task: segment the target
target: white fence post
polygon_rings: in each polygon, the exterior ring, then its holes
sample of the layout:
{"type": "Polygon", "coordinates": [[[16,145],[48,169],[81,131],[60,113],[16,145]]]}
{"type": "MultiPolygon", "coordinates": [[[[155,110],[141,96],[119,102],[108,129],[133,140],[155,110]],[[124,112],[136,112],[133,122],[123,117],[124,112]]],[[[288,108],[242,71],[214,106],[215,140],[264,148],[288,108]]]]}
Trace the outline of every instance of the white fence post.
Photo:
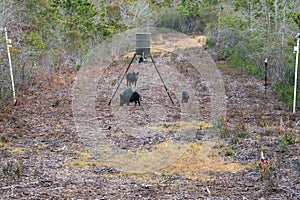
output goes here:
{"type": "Polygon", "coordinates": [[[300,33],[298,33],[296,37],[297,39],[297,45],[298,46],[294,47],[294,51],[296,52],[296,56],[295,69],[294,90],[294,94],[293,109],[293,115],[296,111],[296,99],[297,89],[297,85],[298,69],[298,65],[299,51],[299,47],[300,33]]]}
{"type": "Polygon", "coordinates": [[[12,65],[10,53],[11,40],[9,38],[8,40],[7,29],[6,27],[4,28],[6,41],[7,50],[8,58],[9,62],[10,72],[12,87],[13,95],[14,105],[16,105],[17,101],[15,90],[14,79],[12,67],[12,65]]]}

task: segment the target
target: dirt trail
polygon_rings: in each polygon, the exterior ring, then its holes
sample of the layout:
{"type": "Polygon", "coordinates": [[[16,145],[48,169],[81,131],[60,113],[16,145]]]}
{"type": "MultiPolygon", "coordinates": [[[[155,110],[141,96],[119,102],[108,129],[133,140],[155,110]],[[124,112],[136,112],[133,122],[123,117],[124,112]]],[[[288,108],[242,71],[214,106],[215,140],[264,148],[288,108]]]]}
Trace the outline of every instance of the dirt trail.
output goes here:
{"type": "MultiPolygon", "coordinates": [[[[220,84],[221,78],[213,61],[203,49],[198,40],[187,37],[183,38],[182,34],[168,33],[170,34],[162,34],[163,40],[154,41],[153,54],[155,64],[151,62],[150,56],[147,63],[137,63],[138,57],[133,63],[130,70],[141,71],[137,86],[133,88],[141,93],[143,101],[141,107],[119,106],[119,95],[126,84],[126,80],[123,81],[110,106],[108,103],[118,84],[127,66],[133,55],[127,54],[115,60],[108,66],[102,65],[101,61],[88,65],[78,77],[73,107],[75,122],[79,131],[79,136],[93,154],[106,164],[116,166],[114,162],[120,160],[119,156],[130,153],[129,158],[135,159],[123,163],[122,167],[128,168],[128,163],[135,163],[130,169],[140,171],[148,168],[135,161],[147,143],[147,151],[151,151],[149,159],[144,153],[141,160],[148,160],[147,164],[156,163],[159,159],[163,164],[157,163],[156,170],[166,166],[180,156],[184,150],[176,153],[177,145],[172,148],[167,145],[165,152],[153,151],[158,145],[163,146],[168,142],[185,144],[199,140],[194,135],[197,128],[194,124],[194,130],[181,130],[168,132],[152,128],[163,122],[168,123],[175,123],[181,127],[183,122],[194,122],[213,123],[217,115],[223,115],[225,98],[224,85],[220,84]],[[191,97],[189,103],[185,104],[181,103],[181,94],[182,90],[187,90],[191,97]],[[163,83],[169,88],[170,95],[175,103],[171,104],[163,83]],[[98,88],[94,100],[91,88],[98,88]],[[175,157],[163,154],[173,152],[175,157]],[[181,42],[173,43],[178,41],[178,37],[181,37],[181,42]],[[96,108],[96,114],[93,105],[94,103],[96,108]],[[175,45],[176,47],[168,46],[171,44],[175,45]],[[191,51],[185,51],[187,47],[191,51]],[[160,73],[162,80],[158,78],[160,73]],[[160,70],[156,71],[155,66],[160,70]]],[[[210,134],[202,135],[207,139],[217,134],[210,129],[210,134]]]]}
{"type": "MultiPolygon", "coordinates": [[[[28,91],[20,96],[19,103],[16,107],[7,104],[1,105],[0,122],[1,141],[0,146],[0,199],[70,199],[74,198],[89,199],[244,199],[300,199],[298,147],[300,141],[295,138],[299,133],[299,114],[291,115],[290,109],[277,99],[270,87],[265,95],[262,81],[246,74],[244,70],[225,66],[219,68],[224,79],[227,98],[227,118],[220,120],[220,140],[214,148],[218,154],[227,165],[236,162],[252,166],[236,173],[209,170],[205,172],[197,171],[197,166],[207,162],[194,157],[202,152],[198,145],[204,149],[207,138],[203,134],[199,139],[194,136],[188,139],[195,141],[194,149],[189,149],[183,156],[184,163],[180,166],[176,163],[154,173],[138,174],[129,174],[123,173],[110,166],[103,165],[92,157],[86,150],[85,145],[76,131],[72,110],[72,95],[73,85],[77,72],[72,70],[61,72],[51,78],[50,83],[43,75],[36,80],[37,84],[28,91]],[[270,169],[270,176],[261,176],[258,166],[260,154],[262,149],[271,162],[270,169]]],[[[96,109],[101,128],[110,140],[124,150],[134,148],[138,150],[142,147],[152,148],[156,145],[163,144],[169,137],[175,139],[173,134],[163,134],[159,131],[143,132],[147,126],[162,120],[184,118],[184,109],[191,109],[188,104],[172,107],[161,83],[157,76],[148,76],[148,74],[157,74],[148,62],[142,69],[133,67],[135,71],[141,70],[141,75],[136,88],[144,96],[142,108],[131,106],[118,107],[118,98],[114,99],[112,108],[107,106],[107,101],[111,96],[111,90],[114,86],[110,84],[122,74],[123,70],[117,71],[107,69],[106,73],[113,73],[105,79],[99,80],[96,109]],[[139,124],[134,134],[127,134],[129,130],[127,124],[139,124]],[[152,103],[157,105],[152,108],[148,105],[152,103]],[[132,119],[123,118],[129,115],[132,119]],[[162,111],[163,106],[168,107],[162,111]]],[[[196,120],[205,120],[209,118],[211,111],[204,106],[212,99],[207,95],[205,82],[191,80],[183,73],[173,73],[171,77],[167,76],[171,66],[158,64],[169,88],[175,88],[172,92],[172,96],[177,104],[180,100],[180,90],[189,87],[190,83],[198,84],[204,90],[193,90],[192,95],[198,101],[202,103],[201,109],[193,110],[192,119],[200,113],[196,120]],[[177,83],[172,81],[174,76],[183,84],[176,89],[177,83]]],[[[217,165],[212,162],[208,168],[215,169],[217,165]]],[[[214,161],[214,157],[207,153],[207,157],[214,161]]],[[[158,63],[163,62],[156,57],[158,63]]]]}

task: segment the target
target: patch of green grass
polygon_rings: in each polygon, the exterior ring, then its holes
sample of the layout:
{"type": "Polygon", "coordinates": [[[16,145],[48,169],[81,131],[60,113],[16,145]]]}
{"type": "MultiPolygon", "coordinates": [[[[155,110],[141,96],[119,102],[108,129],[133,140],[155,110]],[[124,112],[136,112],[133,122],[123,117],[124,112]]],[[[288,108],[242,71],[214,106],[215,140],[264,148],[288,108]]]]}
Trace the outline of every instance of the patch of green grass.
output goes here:
{"type": "Polygon", "coordinates": [[[4,178],[5,182],[8,184],[12,184],[19,180],[20,177],[23,173],[23,162],[19,160],[9,160],[11,161],[6,161],[6,163],[4,163],[2,167],[2,171],[4,178]]]}
{"type": "Polygon", "coordinates": [[[265,120],[262,119],[257,121],[257,126],[264,127],[268,127],[269,126],[269,122],[265,120]]]}
{"type": "Polygon", "coordinates": [[[238,136],[239,138],[243,138],[243,139],[247,137],[248,133],[247,131],[243,131],[239,133],[238,136]]]}
{"type": "Polygon", "coordinates": [[[267,129],[263,131],[263,135],[268,136],[270,136],[274,134],[274,130],[271,129],[267,129]]]}
{"type": "Polygon", "coordinates": [[[263,68],[256,65],[250,64],[246,66],[246,69],[249,74],[260,78],[263,78],[264,74],[264,72],[263,68]]]}
{"type": "MultiPolygon", "coordinates": [[[[287,102],[289,106],[293,106],[294,92],[294,87],[289,85],[286,85],[278,82],[276,83],[275,84],[275,93],[279,96],[282,101],[287,102]]],[[[297,101],[295,102],[300,102],[300,95],[297,95],[297,101]]],[[[296,106],[299,107],[299,104],[296,106]]]]}
{"type": "Polygon", "coordinates": [[[261,148],[261,151],[264,153],[266,153],[269,148],[270,147],[264,146],[261,148]]]}
{"type": "Polygon", "coordinates": [[[81,64],[77,64],[76,67],[77,70],[79,71],[81,68],[82,67],[81,64]]]}
{"type": "Polygon", "coordinates": [[[227,156],[233,156],[234,155],[234,151],[231,147],[230,149],[226,150],[224,155],[227,156]]]}
{"type": "Polygon", "coordinates": [[[226,138],[228,135],[228,119],[226,117],[218,116],[216,120],[216,124],[215,125],[218,130],[219,128],[220,133],[220,137],[222,138],[226,138]]]}
{"type": "Polygon", "coordinates": [[[231,138],[231,143],[234,144],[238,144],[241,138],[242,139],[243,139],[247,137],[248,133],[247,131],[243,131],[239,132],[240,133],[233,135],[235,136],[231,138]]]}
{"type": "Polygon", "coordinates": [[[296,138],[295,136],[291,134],[286,132],[279,140],[280,148],[281,146],[282,150],[286,150],[288,145],[292,145],[296,143],[296,138]]]}
{"type": "Polygon", "coordinates": [[[8,139],[7,135],[4,134],[0,136],[0,141],[1,143],[5,143],[8,139]]]}
{"type": "Polygon", "coordinates": [[[23,162],[22,161],[18,161],[17,166],[16,173],[19,178],[23,173],[23,162]]]}
{"type": "Polygon", "coordinates": [[[238,144],[239,143],[239,139],[236,137],[231,138],[231,142],[230,140],[231,144],[238,144]]]}

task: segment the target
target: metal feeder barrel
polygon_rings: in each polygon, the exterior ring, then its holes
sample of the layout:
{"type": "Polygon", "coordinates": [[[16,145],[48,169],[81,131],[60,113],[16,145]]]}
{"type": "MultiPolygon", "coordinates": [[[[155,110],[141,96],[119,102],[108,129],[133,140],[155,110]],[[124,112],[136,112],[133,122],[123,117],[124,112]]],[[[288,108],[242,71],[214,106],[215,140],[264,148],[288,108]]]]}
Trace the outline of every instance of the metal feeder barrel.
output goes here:
{"type": "Polygon", "coordinates": [[[136,55],[138,55],[145,56],[150,55],[150,48],[151,34],[149,33],[136,33],[136,55]]]}

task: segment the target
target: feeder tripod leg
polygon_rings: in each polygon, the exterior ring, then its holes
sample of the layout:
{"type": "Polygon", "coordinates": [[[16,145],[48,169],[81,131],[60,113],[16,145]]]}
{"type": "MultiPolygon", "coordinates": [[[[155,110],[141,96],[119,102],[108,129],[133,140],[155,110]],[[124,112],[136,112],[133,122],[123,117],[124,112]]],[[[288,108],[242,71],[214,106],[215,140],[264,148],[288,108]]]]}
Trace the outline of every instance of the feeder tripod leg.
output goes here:
{"type": "Polygon", "coordinates": [[[150,57],[152,61],[152,63],[153,63],[158,74],[161,80],[168,95],[172,103],[173,104],[174,104],[173,99],[172,101],[171,95],[170,95],[168,90],[159,72],[157,67],[151,54],[150,53],[150,57]]]}
{"type": "Polygon", "coordinates": [[[122,82],[130,67],[133,61],[136,56],[136,54],[134,54],[134,55],[125,72],[116,89],[114,93],[113,94],[113,95],[110,100],[108,104],[109,106],[111,103],[111,102],[113,99],[116,93],[120,86],[120,85],[122,82]]]}

